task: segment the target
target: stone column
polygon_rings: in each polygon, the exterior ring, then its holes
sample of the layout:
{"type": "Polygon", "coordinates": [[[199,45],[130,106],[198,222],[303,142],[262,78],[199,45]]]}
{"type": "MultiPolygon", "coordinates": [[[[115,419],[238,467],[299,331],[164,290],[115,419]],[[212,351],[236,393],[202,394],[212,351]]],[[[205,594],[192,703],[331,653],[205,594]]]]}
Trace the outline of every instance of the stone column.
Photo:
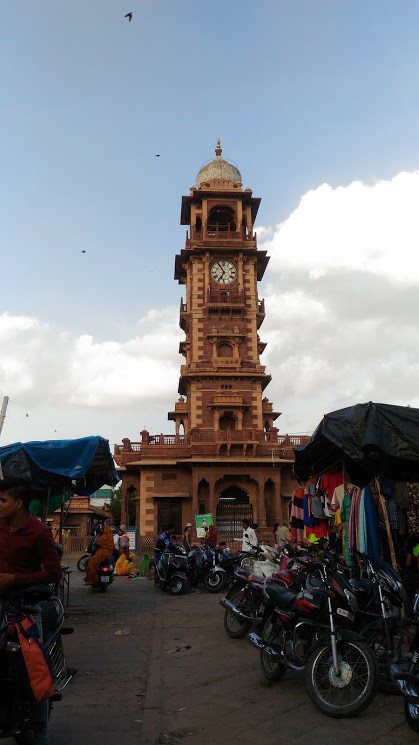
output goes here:
{"type": "Polygon", "coordinates": [[[213,476],[208,477],[209,489],[209,512],[213,515],[214,523],[215,525],[216,512],[216,508],[215,483],[215,477],[213,476]]]}
{"type": "Polygon", "coordinates": [[[279,467],[273,469],[276,471],[274,479],[275,489],[275,498],[274,503],[275,521],[281,523],[282,523],[283,519],[282,509],[281,488],[281,472],[279,467]]]}
{"type": "Polygon", "coordinates": [[[199,475],[196,469],[192,471],[192,505],[193,519],[199,512],[198,490],[199,480],[199,475]]]}
{"type": "Polygon", "coordinates": [[[261,528],[266,528],[267,525],[266,520],[266,511],[264,499],[264,490],[265,476],[258,476],[258,493],[259,491],[258,498],[258,521],[261,528]]]}

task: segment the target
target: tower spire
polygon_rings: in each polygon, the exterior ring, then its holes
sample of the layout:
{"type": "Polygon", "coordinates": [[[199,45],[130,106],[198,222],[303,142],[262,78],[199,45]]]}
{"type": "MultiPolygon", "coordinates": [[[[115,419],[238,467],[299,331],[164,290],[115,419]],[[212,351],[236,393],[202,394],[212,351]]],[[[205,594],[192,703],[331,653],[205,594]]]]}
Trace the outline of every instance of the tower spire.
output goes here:
{"type": "Polygon", "coordinates": [[[221,145],[220,143],[220,139],[218,139],[215,151],[217,158],[221,157],[222,151],[221,145]]]}

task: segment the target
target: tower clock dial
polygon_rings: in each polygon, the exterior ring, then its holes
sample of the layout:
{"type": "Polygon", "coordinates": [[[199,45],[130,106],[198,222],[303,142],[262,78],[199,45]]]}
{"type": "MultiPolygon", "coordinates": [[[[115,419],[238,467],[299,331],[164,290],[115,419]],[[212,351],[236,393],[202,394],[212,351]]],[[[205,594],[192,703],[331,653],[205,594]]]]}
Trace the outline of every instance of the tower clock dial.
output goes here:
{"type": "Polygon", "coordinates": [[[236,266],[232,262],[225,260],[218,260],[212,265],[211,270],[211,276],[213,280],[219,284],[227,285],[231,283],[236,279],[237,271],[236,266]]]}

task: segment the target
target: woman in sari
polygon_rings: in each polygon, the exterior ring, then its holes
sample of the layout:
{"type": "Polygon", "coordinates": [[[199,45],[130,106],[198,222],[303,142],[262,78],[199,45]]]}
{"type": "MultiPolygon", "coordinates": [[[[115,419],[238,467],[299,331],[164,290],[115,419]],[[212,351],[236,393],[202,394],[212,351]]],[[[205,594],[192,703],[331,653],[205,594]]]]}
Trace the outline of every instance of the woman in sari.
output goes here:
{"type": "Polygon", "coordinates": [[[88,584],[95,584],[98,580],[98,570],[102,562],[111,558],[114,551],[114,541],[112,532],[109,525],[105,524],[102,534],[96,539],[95,546],[95,553],[89,560],[87,566],[85,582],[88,584]]]}

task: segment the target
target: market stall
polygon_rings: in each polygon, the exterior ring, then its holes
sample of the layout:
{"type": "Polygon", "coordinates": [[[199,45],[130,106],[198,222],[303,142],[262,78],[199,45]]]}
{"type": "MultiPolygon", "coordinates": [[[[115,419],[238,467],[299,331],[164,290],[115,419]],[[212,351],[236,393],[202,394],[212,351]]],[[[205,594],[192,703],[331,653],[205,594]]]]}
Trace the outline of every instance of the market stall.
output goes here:
{"type": "Polygon", "coordinates": [[[295,474],[301,485],[295,492],[291,505],[291,535],[298,543],[329,535],[341,535],[342,549],[347,564],[351,565],[354,548],[374,558],[383,555],[396,566],[400,550],[415,533],[418,525],[419,437],[419,409],[371,402],[345,408],[325,415],[307,445],[295,448],[295,474]]]}

